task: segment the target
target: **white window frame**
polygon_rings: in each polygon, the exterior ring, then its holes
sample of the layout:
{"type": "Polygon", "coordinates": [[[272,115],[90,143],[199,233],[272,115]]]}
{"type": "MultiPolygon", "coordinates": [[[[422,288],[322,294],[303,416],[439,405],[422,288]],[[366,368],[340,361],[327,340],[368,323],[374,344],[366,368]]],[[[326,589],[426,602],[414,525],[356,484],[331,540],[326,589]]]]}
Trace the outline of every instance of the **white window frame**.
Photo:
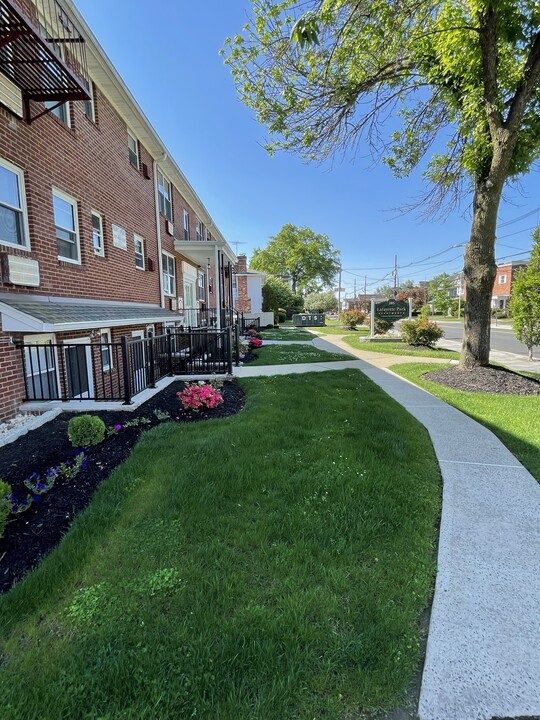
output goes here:
{"type": "Polygon", "coordinates": [[[93,123],[97,122],[96,121],[95,110],[95,104],[93,83],[91,79],[89,79],[89,83],[87,89],[91,99],[81,101],[81,106],[83,114],[93,123]],[[85,104],[90,108],[90,116],[85,110],[85,104]]]}
{"type": "Polygon", "coordinates": [[[183,220],[184,238],[185,242],[190,240],[189,229],[189,214],[188,212],[185,208],[183,211],[183,220]]]}
{"type": "Polygon", "coordinates": [[[158,201],[160,213],[165,217],[172,222],[173,220],[172,197],[172,185],[159,167],[157,169],[156,178],[158,194],[158,201]],[[163,194],[160,189],[160,185],[168,192],[168,198],[163,194]],[[168,203],[169,210],[167,213],[167,201],[168,203]]]}
{"type": "Polygon", "coordinates": [[[162,250],[162,278],[164,294],[170,297],[176,297],[176,268],[174,256],[162,250]],[[170,273],[168,267],[166,268],[165,258],[172,261],[173,269],[173,274],[170,273]],[[172,279],[172,292],[171,289],[171,277],[172,279]]]}
{"type": "Polygon", "coordinates": [[[203,231],[203,224],[200,219],[196,216],[196,231],[197,241],[203,241],[204,236],[203,231]]]}
{"type": "Polygon", "coordinates": [[[103,372],[107,372],[111,371],[114,367],[112,349],[110,346],[112,343],[112,337],[110,328],[100,329],[100,343],[104,343],[103,338],[104,334],[107,338],[106,342],[110,345],[106,349],[109,355],[109,358],[107,363],[104,362],[104,354],[105,347],[101,346],[101,360],[102,368],[103,372]]]}
{"type": "Polygon", "coordinates": [[[507,274],[500,274],[498,280],[498,284],[506,284],[507,282],[507,274]]]}
{"type": "Polygon", "coordinates": [[[44,107],[49,108],[49,114],[54,115],[58,121],[65,125],[67,128],[71,128],[71,118],[70,105],[69,101],[57,105],[55,101],[44,101],[44,107]]]}
{"type": "Polygon", "coordinates": [[[0,245],[4,245],[10,247],[22,248],[30,250],[30,239],[28,221],[28,215],[26,201],[26,194],[24,180],[24,171],[20,168],[1,158],[0,159],[0,165],[17,176],[18,184],[20,207],[16,208],[4,202],[0,199],[0,205],[21,213],[22,217],[23,244],[19,244],[11,243],[4,240],[0,240],[0,245]]]}
{"type": "MultiPolygon", "coordinates": [[[[78,202],[75,198],[54,187],[52,188],[53,204],[53,220],[55,221],[54,215],[54,195],[71,205],[73,209],[74,231],[67,228],[60,228],[75,233],[77,253],[78,259],[74,259],[68,258],[58,255],[60,261],[78,265],[81,265],[81,250],[78,215],[78,202]]],[[[61,226],[56,226],[56,221],[55,223],[55,228],[61,226]]],[[[55,239],[57,240],[56,236],[55,232],[55,239]]]]}
{"type": "Polygon", "coordinates": [[[92,221],[92,242],[94,254],[101,257],[105,257],[103,222],[103,216],[98,212],[92,209],[91,213],[92,221]],[[99,234],[100,240],[100,244],[99,248],[96,247],[95,240],[95,230],[93,220],[94,216],[99,219],[100,227],[99,234]]]}
{"type": "Polygon", "coordinates": [[[201,271],[198,271],[197,278],[197,300],[200,302],[205,302],[206,298],[206,282],[205,273],[201,271]]]}
{"type": "Polygon", "coordinates": [[[131,166],[139,170],[140,166],[139,151],[139,144],[138,140],[134,134],[127,128],[128,144],[128,159],[131,166]],[[132,161],[132,152],[136,157],[136,165],[132,161]],[[130,145],[130,140],[134,142],[135,147],[135,151],[130,145]]]}
{"type": "Polygon", "coordinates": [[[136,269],[143,271],[145,270],[145,257],[144,250],[145,252],[144,238],[136,233],[135,232],[133,238],[134,242],[135,264],[136,269]],[[137,241],[140,241],[141,251],[139,254],[137,251],[137,241]],[[137,262],[138,257],[142,258],[142,266],[138,265],[137,262]]]}

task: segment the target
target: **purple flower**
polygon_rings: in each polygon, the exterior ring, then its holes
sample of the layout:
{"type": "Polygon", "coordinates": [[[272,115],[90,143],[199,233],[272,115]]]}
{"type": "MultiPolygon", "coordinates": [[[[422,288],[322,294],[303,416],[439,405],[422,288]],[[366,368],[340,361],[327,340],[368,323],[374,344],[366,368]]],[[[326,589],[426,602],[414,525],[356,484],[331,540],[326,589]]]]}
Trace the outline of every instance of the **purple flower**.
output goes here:
{"type": "Polygon", "coordinates": [[[122,425],[120,424],[115,424],[114,426],[114,430],[116,431],[120,431],[122,429],[122,425]]]}
{"type": "Polygon", "coordinates": [[[47,486],[45,483],[39,482],[34,486],[39,490],[44,490],[48,487],[47,486]]]}
{"type": "Polygon", "coordinates": [[[40,496],[35,494],[35,495],[32,496],[32,500],[35,502],[39,502],[40,500],[40,496]]]}
{"type": "Polygon", "coordinates": [[[13,513],[17,513],[19,510],[19,506],[16,504],[15,503],[12,507],[12,511],[13,513]]]}
{"type": "Polygon", "coordinates": [[[20,505],[23,507],[26,507],[28,504],[28,500],[24,499],[20,501],[20,505]]]}

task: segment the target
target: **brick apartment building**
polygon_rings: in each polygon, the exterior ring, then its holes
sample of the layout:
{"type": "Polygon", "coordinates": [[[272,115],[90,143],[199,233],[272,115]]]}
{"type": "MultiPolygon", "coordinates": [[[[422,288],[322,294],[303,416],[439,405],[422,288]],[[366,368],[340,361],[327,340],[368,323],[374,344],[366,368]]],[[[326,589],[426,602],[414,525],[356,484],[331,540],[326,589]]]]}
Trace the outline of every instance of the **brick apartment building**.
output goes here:
{"type": "Polygon", "coordinates": [[[248,314],[258,314],[262,312],[262,287],[266,279],[266,273],[247,269],[247,257],[244,253],[238,256],[238,262],[235,268],[233,278],[233,303],[235,308],[240,312],[248,314]]]}
{"type": "MultiPolygon", "coordinates": [[[[68,0],[0,0],[0,422],[14,415],[23,399],[106,399],[119,381],[120,339],[145,337],[149,332],[160,334],[169,326],[225,325],[232,305],[232,269],[237,260],[204,205],[168,152],[71,1],[68,0]]],[[[131,360],[142,367],[144,356],[131,360]]]]}
{"type": "Polygon", "coordinates": [[[518,271],[527,266],[527,262],[523,261],[511,261],[497,266],[497,274],[494,283],[492,297],[492,307],[499,309],[507,309],[511,295],[512,285],[518,271]]]}

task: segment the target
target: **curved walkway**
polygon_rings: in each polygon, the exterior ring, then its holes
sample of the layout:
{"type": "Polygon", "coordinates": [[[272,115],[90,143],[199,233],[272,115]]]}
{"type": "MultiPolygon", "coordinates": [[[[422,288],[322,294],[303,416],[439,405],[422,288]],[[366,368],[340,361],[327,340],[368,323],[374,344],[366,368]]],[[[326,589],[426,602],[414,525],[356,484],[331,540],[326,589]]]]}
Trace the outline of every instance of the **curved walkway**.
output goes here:
{"type": "Polygon", "coordinates": [[[429,393],[387,370],[387,365],[421,359],[356,350],[344,344],[339,336],[313,339],[314,346],[327,350],[339,348],[356,358],[338,362],[237,368],[234,373],[240,376],[282,374],[357,367],[421,422],[428,430],[439,462],[443,479],[443,504],[439,543],[438,570],[429,631],[418,713],[420,720],[490,720],[494,718],[531,718],[540,714],[540,485],[494,435],[486,428],[429,393]]]}

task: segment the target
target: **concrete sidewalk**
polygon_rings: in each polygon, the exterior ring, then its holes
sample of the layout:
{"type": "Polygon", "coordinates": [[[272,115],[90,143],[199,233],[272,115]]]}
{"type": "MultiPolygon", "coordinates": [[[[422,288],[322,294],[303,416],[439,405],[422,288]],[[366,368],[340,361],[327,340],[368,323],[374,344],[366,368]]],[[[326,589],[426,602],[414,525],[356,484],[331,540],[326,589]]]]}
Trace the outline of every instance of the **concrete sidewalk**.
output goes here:
{"type": "Polygon", "coordinates": [[[428,429],[440,465],[443,481],[443,505],[439,543],[438,570],[430,624],[419,706],[419,720],[488,720],[492,719],[540,716],[540,531],[540,485],[489,430],[439,399],[387,370],[386,365],[422,359],[361,351],[345,346],[337,335],[327,339],[315,338],[312,344],[326,350],[344,349],[357,358],[338,362],[244,368],[235,369],[235,375],[248,376],[320,371],[349,367],[359,369],[402,405],[428,429]]]}

